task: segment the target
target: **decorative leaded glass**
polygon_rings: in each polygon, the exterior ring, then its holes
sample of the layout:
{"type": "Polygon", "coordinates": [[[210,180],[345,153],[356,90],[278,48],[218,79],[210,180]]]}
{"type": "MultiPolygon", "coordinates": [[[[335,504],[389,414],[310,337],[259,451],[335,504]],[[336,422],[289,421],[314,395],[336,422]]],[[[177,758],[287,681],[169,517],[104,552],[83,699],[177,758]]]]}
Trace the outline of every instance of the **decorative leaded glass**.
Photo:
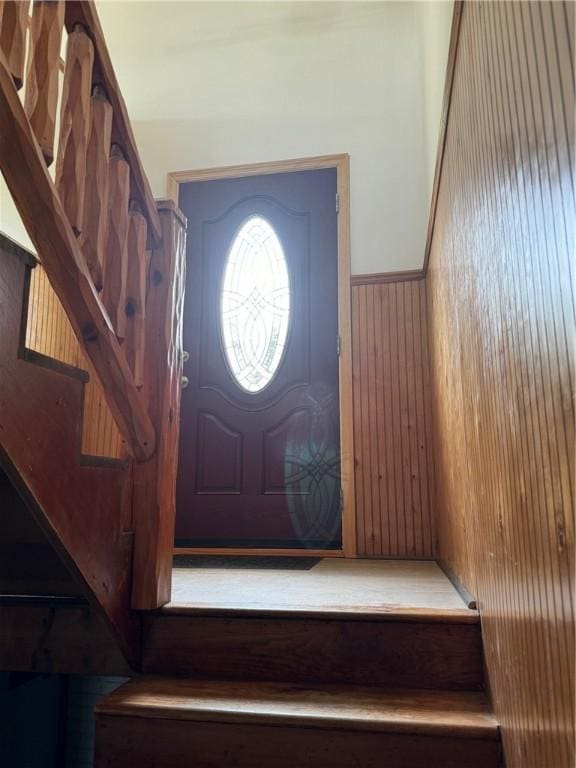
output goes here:
{"type": "Polygon", "coordinates": [[[288,335],[290,312],[290,285],[286,260],[280,240],[270,222],[261,216],[255,215],[245,221],[238,231],[231,245],[224,271],[220,304],[222,338],[226,358],[231,372],[238,385],[244,390],[251,393],[260,392],[271,382],[281,362],[288,335]]]}

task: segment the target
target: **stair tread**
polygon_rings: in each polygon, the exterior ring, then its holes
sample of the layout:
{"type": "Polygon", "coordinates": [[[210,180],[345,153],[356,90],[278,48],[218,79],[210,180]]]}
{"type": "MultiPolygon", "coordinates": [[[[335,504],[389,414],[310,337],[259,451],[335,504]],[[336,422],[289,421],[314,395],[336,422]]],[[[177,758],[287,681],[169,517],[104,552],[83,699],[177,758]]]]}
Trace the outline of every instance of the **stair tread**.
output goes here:
{"type": "Polygon", "coordinates": [[[180,678],[142,677],[127,683],[100,701],[96,710],[100,714],[175,720],[224,722],[343,729],[434,735],[445,735],[491,739],[498,739],[498,724],[491,712],[486,696],[479,692],[425,691],[349,686],[309,686],[287,683],[210,681],[180,678]]]}
{"type": "Polygon", "coordinates": [[[480,620],[478,611],[466,608],[428,608],[406,607],[398,605],[384,604],[378,607],[359,607],[355,609],[345,605],[340,606],[310,605],[303,607],[279,604],[267,606],[258,603],[226,606],[212,605],[208,600],[204,603],[188,604],[173,602],[168,603],[160,609],[159,614],[189,616],[255,617],[300,618],[363,620],[429,622],[464,624],[478,624],[480,620]]]}
{"type": "Polygon", "coordinates": [[[175,566],[173,570],[172,601],[162,609],[165,614],[253,616],[264,615],[293,617],[348,618],[456,623],[475,623],[479,621],[478,612],[469,609],[439,566],[433,561],[393,561],[373,559],[322,558],[310,568],[299,570],[257,569],[205,567],[201,568],[175,566]]]}

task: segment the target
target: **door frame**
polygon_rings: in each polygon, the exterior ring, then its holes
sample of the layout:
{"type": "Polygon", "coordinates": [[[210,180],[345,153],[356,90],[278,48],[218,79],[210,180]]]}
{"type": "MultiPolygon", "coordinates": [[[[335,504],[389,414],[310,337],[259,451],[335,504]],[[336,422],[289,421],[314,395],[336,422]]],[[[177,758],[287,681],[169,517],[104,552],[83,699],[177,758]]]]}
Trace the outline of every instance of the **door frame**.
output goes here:
{"type": "Polygon", "coordinates": [[[337,222],[338,272],[338,323],[340,342],[339,369],[339,392],[341,471],[343,499],[342,522],[342,546],[341,550],[278,549],[174,548],[174,554],[264,555],[271,556],[276,555],[338,557],[357,557],[354,476],[352,358],[351,303],[350,190],[350,160],[348,154],[331,155],[221,167],[169,172],[167,176],[167,196],[178,206],[179,186],[189,182],[225,179],[331,168],[335,168],[337,173],[338,214],[337,222]]]}

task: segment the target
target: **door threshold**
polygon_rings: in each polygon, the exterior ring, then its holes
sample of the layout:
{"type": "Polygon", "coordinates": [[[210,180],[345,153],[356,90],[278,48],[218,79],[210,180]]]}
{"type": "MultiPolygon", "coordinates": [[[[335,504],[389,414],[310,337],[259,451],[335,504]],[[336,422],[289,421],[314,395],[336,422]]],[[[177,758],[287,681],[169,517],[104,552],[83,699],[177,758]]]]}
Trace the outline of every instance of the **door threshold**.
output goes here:
{"type": "Polygon", "coordinates": [[[218,555],[223,556],[227,555],[234,556],[273,556],[312,557],[320,557],[324,558],[333,557],[345,557],[344,550],[309,549],[287,548],[282,549],[278,548],[211,548],[189,547],[175,547],[173,551],[173,555],[218,555]]]}

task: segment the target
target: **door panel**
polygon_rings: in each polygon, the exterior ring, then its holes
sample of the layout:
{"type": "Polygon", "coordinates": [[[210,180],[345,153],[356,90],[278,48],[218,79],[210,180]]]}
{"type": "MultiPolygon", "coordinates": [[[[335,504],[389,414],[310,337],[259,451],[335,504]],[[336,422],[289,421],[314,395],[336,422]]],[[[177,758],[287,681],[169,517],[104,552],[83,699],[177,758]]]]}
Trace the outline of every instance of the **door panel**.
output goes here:
{"type": "Polygon", "coordinates": [[[341,548],[341,508],[337,332],[337,260],[336,169],[323,170],[181,184],[179,204],[188,219],[187,252],[187,281],[184,320],[184,345],[191,355],[184,368],[190,384],[182,393],[176,536],[177,546],[341,548]],[[283,312],[282,281],[271,282],[269,291],[257,258],[273,258],[268,223],[280,241],[288,273],[290,308],[286,343],[273,376],[260,391],[246,391],[260,377],[273,356],[274,340],[282,337],[281,323],[273,326],[263,320],[283,312]],[[253,230],[245,225],[255,217],[256,247],[246,240],[239,245],[238,252],[248,250],[237,275],[238,295],[232,293],[231,333],[227,342],[221,318],[222,288],[233,243],[238,233],[253,230]],[[237,381],[229,355],[240,373],[237,381]],[[231,354],[224,350],[227,343],[234,344],[231,354]],[[267,334],[268,346],[264,344],[262,334],[267,334]]]}
{"type": "Polygon", "coordinates": [[[203,449],[198,452],[197,470],[196,493],[225,493],[240,494],[242,489],[242,474],[243,454],[242,435],[222,422],[216,415],[205,411],[198,411],[198,426],[197,443],[203,449]]]}

